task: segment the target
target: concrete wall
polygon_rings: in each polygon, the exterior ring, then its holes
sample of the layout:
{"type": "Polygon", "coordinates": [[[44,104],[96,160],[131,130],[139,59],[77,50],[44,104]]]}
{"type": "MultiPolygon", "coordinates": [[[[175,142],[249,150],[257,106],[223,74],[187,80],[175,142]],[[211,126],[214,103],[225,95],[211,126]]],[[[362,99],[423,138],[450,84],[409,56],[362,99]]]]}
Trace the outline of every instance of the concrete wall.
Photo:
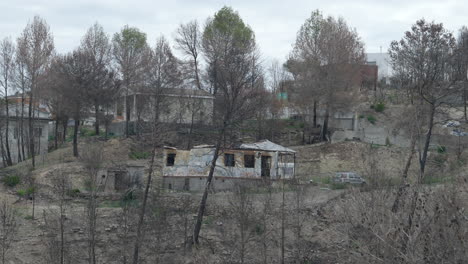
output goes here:
{"type": "MultiPolygon", "coordinates": [[[[182,191],[202,191],[205,189],[206,177],[163,177],[163,187],[167,189],[182,191]]],[[[232,190],[236,184],[260,186],[265,183],[260,179],[242,179],[222,177],[215,177],[212,182],[211,187],[211,191],[219,191],[232,190]]]]}
{"type": "Polygon", "coordinates": [[[144,170],[144,166],[127,166],[124,168],[108,168],[102,169],[97,173],[96,183],[100,190],[105,192],[109,192],[124,191],[133,188],[140,188],[143,186],[144,170]]]}
{"type": "MultiPolygon", "coordinates": [[[[283,156],[283,161],[277,152],[238,150],[225,150],[219,157],[216,164],[214,175],[222,177],[247,178],[261,178],[261,156],[267,156],[271,157],[270,175],[269,179],[288,178],[293,177],[294,171],[294,165],[290,156],[287,158],[283,156]],[[246,168],[244,164],[244,155],[254,155],[255,159],[255,164],[254,168],[246,168]],[[225,165],[225,154],[234,154],[235,162],[235,166],[231,167],[225,165]]],[[[208,176],[212,159],[214,154],[214,148],[195,148],[189,151],[185,150],[165,149],[163,175],[166,176],[208,176]],[[174,166],[166,166],[167,154],[176,154],[174,166]]]]}

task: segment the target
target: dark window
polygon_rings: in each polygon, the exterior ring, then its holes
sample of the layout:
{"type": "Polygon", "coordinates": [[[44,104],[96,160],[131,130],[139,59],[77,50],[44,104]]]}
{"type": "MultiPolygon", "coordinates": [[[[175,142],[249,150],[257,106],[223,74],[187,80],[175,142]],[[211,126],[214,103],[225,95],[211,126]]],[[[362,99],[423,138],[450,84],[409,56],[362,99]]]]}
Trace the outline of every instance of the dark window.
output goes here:
{"type": "Polygon", "coordinates": [[[176,154],[170,153],[172,154],[168,154],[167,157],[166,167],[167,166],[174,166],[176,154]]]}
{"type": "Polygon", "coordinates": [[[234,167],[235,165],[234,154],[227,154],[227,152],[224,156],[224,165],[227,167],[234,167]]]}
{"type": "Polygon", "coordinates": [[[244,164],[245,168],[255,168],[255,159],[254,155],[244,155],[244,164]]]}

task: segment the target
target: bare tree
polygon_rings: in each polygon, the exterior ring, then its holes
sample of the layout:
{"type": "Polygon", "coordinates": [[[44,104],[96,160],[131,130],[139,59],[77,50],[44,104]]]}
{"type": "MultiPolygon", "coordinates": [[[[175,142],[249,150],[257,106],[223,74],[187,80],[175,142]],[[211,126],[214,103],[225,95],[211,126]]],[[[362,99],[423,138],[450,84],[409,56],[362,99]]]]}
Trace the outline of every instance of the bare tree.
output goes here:
{"type": "Polygon", "coordinates": [[[182,51],[185,56],[190,57],[188,62],[190,66],[192,79],[194,79],[196,87],[201,90],[202,88],[202,84],[200,76],[200,61],[199,56],[201,45],[201,35],[197,21],[193,20],[185,24],[181,24],[175,33],[177,34],[175,39],[178,49],[182,51]]]}
{"type": "MultiPolygon", "coordinates": [[[[80,46],[83,52],[87,53],[91,60],[90,64],[91,70],[95,76],[109,75],[107,73],[114,75],[113,71],[111,69],[111,61],[112,57],[111,50],[112,47],[108,36],[104,31],[103,27],[96,22],[92,27],[90,27],[83,38],[80,46]]],[[[100,134],[99,125],[103,118],[100,108],[112,103],[118,88],[116,85],[109,85],[105,78],[98,81],[96,81],[94,85],[88,89],[87,93],[89,100],[91,100],[94,108],[95,124],[95,130],[96,136],[100,134]]]]}
{"type": "Polygon", "coordinates": [[[147,66],[149,55],[149,49],[146,40],[146,34],[135,28],[126,25],[120,32],[115,34],[112,40],[114,60],[116,61],[122,82],[122,88],[124,89],[125,101],[126,136],[129,137],[129,123],[131,116],[131,105],[130,101],[131,99],[130,95],[136,96],[136,93],[139,87],[141,87],[143,82],[142,78],[147,66]]]}
{"type": "Polygon", "coordinates": [[[52,185],[53,194],[52,195],[57,197],[57,209],[51,209],[43,211],[44,224],[47,238],[49,238],[46,242],[49,249],[48,263],[58,263],[62,264],[70,262],[70,250],[67,242],[65,230],[66,230],[66,222],[67,216],[70,212],[69,198],[68,196],[71,189],[71,183],[68,175],[63,172],[62,168],[57,168],[59,169],[53,172],[52,185]]]}
{"type": "Polygon", "coordinates": [[[393,41],[389,50],[392,65],[396,71],[397,74],[411,94],[417,96],[418,102],[417,106],[421,112],[428,112],[427,119],[424,125],[427,130],[422,146],[419,143],[418,147],[420,170],[419,183],[424,177],[428,153],[435,121],[436,114],[442,104],[447,103],[447,96],[455,93],[458,88],[455,84],[459,77],[454,70],[455,68],[454,61],[455,39],[450,32],[445,29],[442,24],[433,23],[428,23],[423,19],[418,21],[412,26],[411,31],[407,31],[403,39],[399,42],[393,41]]]}
{"type": "Polygon", "coordinates": [[[28,80],[27,83],[29,86],[28,126],[29,148],[28,154],[32,159],[32,164],[35,168],[35,142],[34,125],[36,96],[39,96],[40,82],[41,76],[50,60],[50,58],[54,49],[53,37],[46,21],[38,16],[35,16],[32,21],[26,27],[19,38],[19,49],[18,56],[20,61],[24,63],[25,75],[28,80]]]}
{"type": "Polygon", "coordinates": [[[5,200],[1,200],[0,203],[0,244],[1,250],[2,264],[7,263],[7,254],[11,247],[13,243],[16,236],[17,230],[17,222],[15,214],[15,211],[13,207],[9,202],[5,200]]]}
{"type": "Polygon", "coordinates": [[[328,140],[328,124],[330,115],[335,110],[341,108],[346,108],[354,101],[350,99],[357,93],[353,89],[355,85],[353,81],[365,59],[364,46],[355,30],[351,29],[342,17],[337,19],[330,17],[324,18],[320,11],[317,10],[312,13],[310,18],[305,21],[298,33],[294,48],[288,63],[290,70],[307,85],[298,86],[305,89],[304,96],[311,94],[315,113],[318,101],[322,110],[324,111],[321,135],[321,140],[328,140]]]}
{"type": "Polygon", "coordinates": [[[214,119],[216,123],[218,134],[209,172],[200,204],[194,229],[193,242],[199,244],[199,235],[207,201],[209,191],[215,170],[217,160],[222,149],[226,147],[228,131],[247,118],[252,117],[257,106],[256,101],[261,93],[263,87],[260,87],[262,76],[254,74],[252,68],[258,66],[258,55],[255,44],[253,31],[247,26],[243,22],[239,15],[230,8],[225,7],[215,14],[214,19],[209,19],[204,32],[204,44],[206,53],[212,53],[209,56],[211,71],[216,78],[212,80],[217,95],[217,99],[216,113],[214,119]],[[223,44],[226,48],[225,52],[219,54],[217,48],[223,44]],[[212,61],[216,57],[216,62],[212,61]],[[224,39],[225,42],[220,41],[224,39]]]}
{"type": "Polygon", "coordinates": [[[14,59],[15,53],[15,49],[14,44],[11,39],[6,38],[1,41],[0,46],[0,71],[1,77],[0,84],[3,88],[5,107],[5,141],[6,161],[7,165],[12,166],[12,159],[10,151],[10,128],[9,124],[10,112],[9,107],[10,103],[8,97],[8,92],[11,88],[10,84],[14,76],[15,63],[14,59]]]}
{"type": "Polygon", "coordinates": [[[102,147],[98,145],[93,145],[84,150],[80,157],[87,174],[87,182],[89,190],[89,195],[87,203],[85,208],[86,212],[86,228],[87,232],[88,254],[88,262],[91,264],[97,263],[96,254],[97,233],[98,207],[98,194],[99,190],[98,179],[98,173],[102,166],[104,158],[103,153],[102,147]]]}

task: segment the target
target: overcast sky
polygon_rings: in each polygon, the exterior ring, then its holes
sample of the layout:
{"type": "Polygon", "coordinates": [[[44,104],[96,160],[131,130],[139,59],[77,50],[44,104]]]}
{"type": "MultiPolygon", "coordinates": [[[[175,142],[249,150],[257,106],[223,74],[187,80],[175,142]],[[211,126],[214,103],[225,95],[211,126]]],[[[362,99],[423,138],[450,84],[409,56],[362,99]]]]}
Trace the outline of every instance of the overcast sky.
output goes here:
{"type": "Polygon", "coordinates": [[[416,20],[423,17],[438,22],[443,22],[446,27],[456,33],[461,26],[468,23],[468,5],[461,0],[447,0],[441,1],[423,0],[325,0],[240,0],[236,1],[198,0],[189,1],[185,0],[76,0],[0,0],[0,39],[9,36],[16,38],[35,14],[47,19],[54,36],[56,49],[60,52],[68,52],[76,47],[89,26],[98,21],[109,34],[113,34],[126,24],[137,27],[147,33],[149,44],[154,45],[156,38],[163,33],[171,41],[177,25],[195,19],[203,24],[207,17],[211,16],[225,4],[237,10],[242,18],[254,31],[265,62],[275,58],[283,62],[290,50],[299,27],[309,17],[312,10],[319,9],[326,15],[341,16],[358,32],[365,44],[367,52],[379,52],[381,46],[385,53],[391,40],[400,39],[416,20]]]}

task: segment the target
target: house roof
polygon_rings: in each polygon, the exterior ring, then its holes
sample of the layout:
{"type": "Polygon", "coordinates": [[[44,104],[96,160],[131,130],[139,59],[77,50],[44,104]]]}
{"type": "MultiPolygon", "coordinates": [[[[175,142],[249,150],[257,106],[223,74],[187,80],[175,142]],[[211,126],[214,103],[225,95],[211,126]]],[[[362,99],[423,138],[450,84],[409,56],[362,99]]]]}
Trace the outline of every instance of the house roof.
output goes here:
{"type": "MultiPolygon", "coordinates": [[[[293,150],[282,146],[272,142],[268,140],[263,140],[258,142],[252,143],[245,143],[234,149],[239,150],[255,150],[268,151],[286,153],[295,153],[297,152],[293,150]]],[[[206,145],[202,145],[194,146],[193,149],[199,149],[208,148],[212,149],[216,147],[214,145],[210,145],[204,144],[206,145]]],[[[168,149],[172,149],[177,150],[177,148],[173,147],[166,146],[163,148],[168,149]]]]}
{"type": "Polygon", "coordinates": [[[259,150],[270,151],[288,153],[295,153],[297,152],[293,150],[282,146],[272,142],[268,140],[264,140],[254,143],[249,143],[241,144],[239,148],[239,149],[252,150],[259,150]]]}
{"type": "MultiPolygon", "coordinates": [[[[204,90],[197,89],[175,88],[164,88],[162,89],[161,90],[161,95],[163,96],[176,97],[192,97],[197,98],[214,99],[215,97],[210,93],[204,90]]],[[[139,91],[135,92],[131,92],[127,95],[141,94],[146,95],[151,95],[151,92],[143,91],[139,91]]],[[[127,94],[122,94],[123,97],[127,94]]]]}
{"type": "Polygon", "coordinates": [[[175,88],[166,88],[162,90],[164,95],[171,95],[190,96],[206,96],[213,97],[213,95],[206,91],[198,89],[193,89],[175,88]]]}

